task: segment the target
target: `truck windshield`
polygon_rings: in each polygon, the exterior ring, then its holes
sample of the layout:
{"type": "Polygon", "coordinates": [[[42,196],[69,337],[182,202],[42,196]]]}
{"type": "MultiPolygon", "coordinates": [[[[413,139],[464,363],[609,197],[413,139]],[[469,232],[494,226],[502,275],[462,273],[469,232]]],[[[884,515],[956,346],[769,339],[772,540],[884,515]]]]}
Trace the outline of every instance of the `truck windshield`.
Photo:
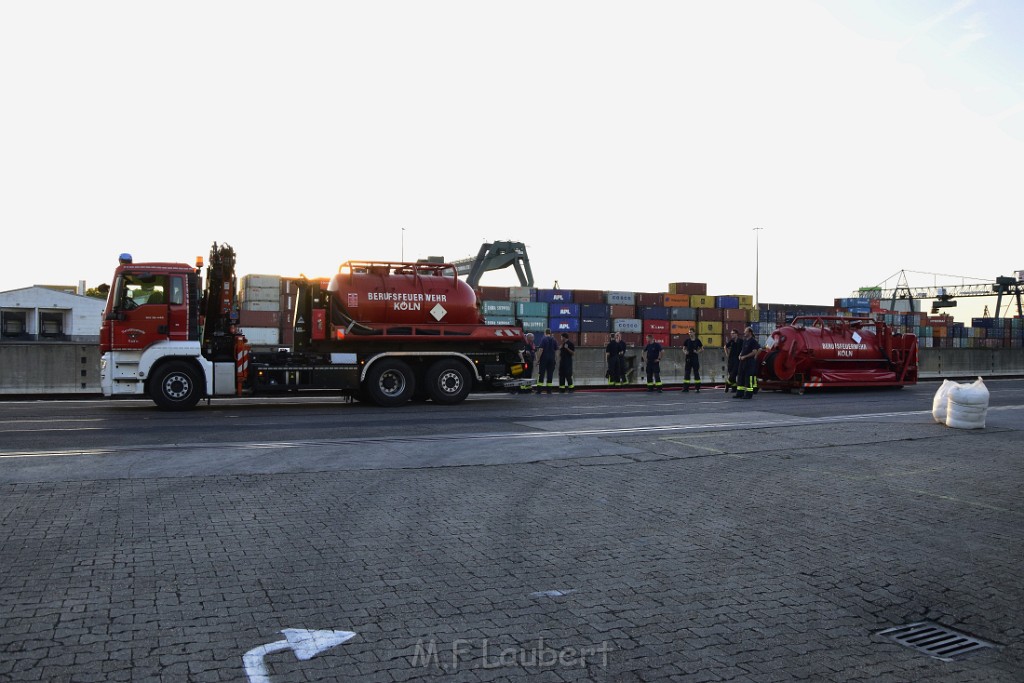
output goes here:
{"type": "Polygon", "coordinates": [[[118,279],[114,303],[114,307],[123,310],[130,310],[142,305],[153,304],[164,304],[168,302],[167,296],[169,292],[168,276],[162,275],[123,273],[118,279]]]}

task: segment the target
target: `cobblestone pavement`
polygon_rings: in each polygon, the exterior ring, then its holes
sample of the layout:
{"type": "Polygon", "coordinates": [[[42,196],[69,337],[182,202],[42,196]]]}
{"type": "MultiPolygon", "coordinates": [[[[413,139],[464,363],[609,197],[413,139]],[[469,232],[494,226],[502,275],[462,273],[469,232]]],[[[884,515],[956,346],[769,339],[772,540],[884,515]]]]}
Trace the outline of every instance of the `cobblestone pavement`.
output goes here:
{"type": "Polygon", "coordinates": [[[305,661],[282,647],[254,655],[271,681],[500,681],[527,678],[540,681],[1024,681],[1024,576],[1024,518],[1020,434],[1007,412],[997,426],[978,432],[948,430],[918,417],[871,425],[845,424],[613,434],[601,439],[618,454],[509,464],[323,471],[8,483],[0,485],[0,681],[247,681],[244,654],[283,640],[282,628],[355,631],[356,636],[305,661]],[[939,661],[879,637],[882,628],[931,619],[998,644],[959,661],[939,661]]]}

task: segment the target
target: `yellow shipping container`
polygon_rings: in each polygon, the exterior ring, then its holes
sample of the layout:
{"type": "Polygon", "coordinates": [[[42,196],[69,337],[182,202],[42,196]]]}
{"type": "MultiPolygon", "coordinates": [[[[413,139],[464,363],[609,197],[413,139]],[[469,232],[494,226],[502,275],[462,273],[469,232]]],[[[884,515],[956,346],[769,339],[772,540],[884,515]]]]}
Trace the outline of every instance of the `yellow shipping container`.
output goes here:
{"type": "Polygon", "coordinates": [[[716,308],[716,296],[704,296],[690,295],[690,307],[697,308],[716,308]]]}
{"type": "Polygon", "coordinates": [[[669,307],[690,307],[690,294],[674,294],[670,293],[664,295],[664,306],[669,307]]]}
{"type": "Polygon", "coordinates": [[[723,324],[721,321],[703,321],[698,323],[698,332],[701,337],[705,335],[715,335],[722,336],[723,324]]]}
{"type": "Polygon", "coordinates": [[[698,338],[706,348],[719,348],[723,347],[723,338],[721,334],[700,334],[698,338]]]}
{"type": "Polygon", "coordinates": [[[685,334],[692,330],[696,330],[698,324],[694,321],[670,321],[670,334],[685,334]]]}
{"type": "Polygon", "coordinates": [[[732,295],[739,299],[739,308],[749,308],[753,307],[753,295],[732,295]]]}

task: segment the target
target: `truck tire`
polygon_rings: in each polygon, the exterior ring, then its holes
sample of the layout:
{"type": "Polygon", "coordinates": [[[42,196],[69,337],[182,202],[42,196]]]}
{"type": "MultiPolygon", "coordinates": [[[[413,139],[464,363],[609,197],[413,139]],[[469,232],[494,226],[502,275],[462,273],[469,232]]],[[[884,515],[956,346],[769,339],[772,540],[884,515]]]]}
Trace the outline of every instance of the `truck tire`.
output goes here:
{"type": "Polygon", "coordinates": [[[401,405],[409,401],[415,392],[416,386],[415,376],[409,365],[401,360],[391,359],[384,359],[373,364],[367,376],[365,389],[366,393],[375,404],[386,407],[401,405]]]}
{"type": "Polygon", "coordinates": [[[467,368],[464,363],[453,359],[442,359],[431,365],[426,374],[427,391],[430,397],[437,403],[449,405],[461,402],[467,397],[471,389],[471,379],[467,368]]]}
{"type": "Polygon", "coordinates": [[[175,361],[167,363],[160,367],[155,375],[150,378],[149,387],[150,396],[159,408],[166,410],[187,410],[195,407],[201,397],[202,392],[197,372],[194,366],[189,363],[181,361],[175,361]]]}

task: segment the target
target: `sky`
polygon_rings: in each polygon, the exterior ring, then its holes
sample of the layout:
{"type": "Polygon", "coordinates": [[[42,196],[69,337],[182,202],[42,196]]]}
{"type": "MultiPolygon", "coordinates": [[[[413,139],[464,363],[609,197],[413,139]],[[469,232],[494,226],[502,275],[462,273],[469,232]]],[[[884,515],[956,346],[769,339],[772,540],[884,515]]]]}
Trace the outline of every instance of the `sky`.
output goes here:
{"type": "MultiPolygon", "coordinates": [[[[484,241],[524,241],[538,287],[665,292],[671,282],[707,282],[710,294],[756,293],[761,302],[824,304],[909,270],[912,287],[989,280],[1024,269],[1024,220],[1024,4],[997,0],[804,0],[708,2],[423,2],[98,2],[4,2],[0,8],[0,291],[35,284],[107,283],[122,251],[141,261],[192,262],[216,241],[235,247],[240,273],[327,276],[346,260],[472,257],[484,241]]],[[[512,269],[484,274],[482,285],[517,285],[512,269]]]]}

